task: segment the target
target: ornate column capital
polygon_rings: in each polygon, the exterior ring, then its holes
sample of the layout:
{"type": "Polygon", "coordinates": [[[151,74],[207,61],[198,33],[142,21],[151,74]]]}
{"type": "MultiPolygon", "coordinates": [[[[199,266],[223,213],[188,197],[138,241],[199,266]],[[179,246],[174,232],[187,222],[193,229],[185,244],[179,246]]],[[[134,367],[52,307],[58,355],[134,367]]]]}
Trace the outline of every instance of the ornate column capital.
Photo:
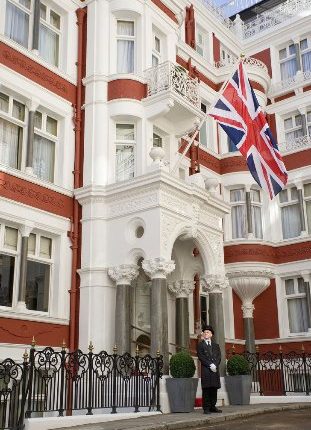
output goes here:
{"type": "Polygon", "coordinates": [[[252,303],[255,298],[262,293],[265,289],[269,287],[270,281],[274,276],[273,272],[269,270],[253,270],[245,271],[241,270],[237,271],[228,272],[227,275],[231,287],[238,295],[242,301],[242,303],[247,302],[252,303]]]}
{"type": "Polygon", "coordinates": [[[176,296],[176,298],[188,298],[188,297],[193,291],[195,287],[195,282],[191,280],[182,280],[178,281],[168,282],[168,289],[170,293],[176,296]]]}
{"type": "Polygon", "coordinates": [[[137,265],[133,264],[124,264],[122,265],[113,267],[108,269],[108,275],[115,281],[117,285],[130,285],[133,279],[137,277],[139,273],[139,269],[137,265]]]}
{"type": "Polygon", "coordinates": [[[209,293],[222,293],[224,289],[226,289],[227,288],[229,284],[228,280],[226,276],[222,274],[208,274],[201,276],[200,280],[202,284],[202,288],[204,292],[205,291],[209,293]]]}
{"type": "Polygon", "coordinates": [[[241,308],[243,312],[243,318],[253,318],[253,312],[255,308],[253,304],[250,302],[246,301],[242,304],[241,308]]]}
{"type": "Polygon", "coordinates": [[[159,278],[166,279],[167,275],[172,272],[175,268],[175,262],[172,260],[167,260],[163,258],[159,257],[154,259],[148,260],[143,260],[142,265],[143,269],[150,278],[153,279],[159,278]]]}
{"type": "Polygon", "coordinates": [[[29,221],[19,227],[20,232],[22,237],[29,237],[31,233],[34,228],[34,223],[29,221]]]}

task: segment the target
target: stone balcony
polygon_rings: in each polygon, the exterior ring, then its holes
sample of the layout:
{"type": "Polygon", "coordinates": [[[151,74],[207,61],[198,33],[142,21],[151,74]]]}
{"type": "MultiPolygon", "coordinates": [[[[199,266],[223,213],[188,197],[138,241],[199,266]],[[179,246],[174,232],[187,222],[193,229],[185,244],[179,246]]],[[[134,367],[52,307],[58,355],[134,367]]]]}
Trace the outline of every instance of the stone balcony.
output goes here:
{"type": "Polygon", "coordinates": [[[167,61],[154,67],[150,68],[145,71],[145,76],[147,87],[147,96],[144,102],[148,119],[156,118],[164,115],[175,127],[176,134],[180,134],[185,130],[192,128],[194,122],[202,117],[201,106],[201,99],[199,93],[199,83],[197,79],[190,77],[184,68],[169,61],[167,61]]]}
{"type": "Polygon", "coordinates": [[[287,142],[282,142],[278,144],[278,149],[279,147],[280,152],[284,153],[287,152],[298,151],[306,149],[311,148],[311,136],[303,136],[287,142]]]}
{"type": "Polygon", "coordinates": [[[303,91],[303,87],[311,84],[311,70],[307,71],[298,71],[295,76],[289,78],[285,80],[280,81],[272,85],[271,86],[268,93],[269,97],[272,99],[283,94],[293,91],[297,94],[303,91]]]}

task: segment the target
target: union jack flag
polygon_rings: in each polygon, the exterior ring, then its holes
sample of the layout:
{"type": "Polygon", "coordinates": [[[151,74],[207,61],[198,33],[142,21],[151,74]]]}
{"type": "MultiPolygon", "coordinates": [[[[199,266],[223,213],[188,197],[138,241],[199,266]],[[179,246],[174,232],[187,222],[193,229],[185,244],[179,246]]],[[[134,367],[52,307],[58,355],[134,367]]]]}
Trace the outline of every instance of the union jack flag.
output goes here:
{"type": "Polygon", "coordinates": [[[240,62],[237,69],[231,78],[227,83],[220,97],[208,113],[210,116],[214,117],[236,146],[242,155],[246,158],[249,170],[255,180],[261,188],[268,192],[271,199],[279,193],[286,185],[288,176],[285,166],[277,146],[273,138],[268,124],[244,69],[242,61],[240,62]]]}

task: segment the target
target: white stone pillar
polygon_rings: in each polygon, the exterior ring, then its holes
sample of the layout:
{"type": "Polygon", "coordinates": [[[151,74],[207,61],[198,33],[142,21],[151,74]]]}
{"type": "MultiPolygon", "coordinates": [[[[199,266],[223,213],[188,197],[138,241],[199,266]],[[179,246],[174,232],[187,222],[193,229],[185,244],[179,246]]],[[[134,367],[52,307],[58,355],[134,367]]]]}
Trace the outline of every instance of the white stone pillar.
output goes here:
{"type": "Polygon", "coordinates": [[[125,264],[108,269],[109,276],[115,281],[117,286],[116,299],[115,324],[115,345],[117,346],[119,354],[123,354],[126,352],[131,353],[131,305],[130,300],[131,294],[130,290],[132,281],[138,276],[139,270],[137,265],[133,264],[125,264]]]}

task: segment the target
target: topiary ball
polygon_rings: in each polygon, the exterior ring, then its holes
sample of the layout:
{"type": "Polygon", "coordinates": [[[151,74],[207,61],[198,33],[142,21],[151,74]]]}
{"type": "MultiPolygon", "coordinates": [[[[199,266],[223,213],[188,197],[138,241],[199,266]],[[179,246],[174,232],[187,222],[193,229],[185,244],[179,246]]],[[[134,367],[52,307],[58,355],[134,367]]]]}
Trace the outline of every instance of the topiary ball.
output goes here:
{"type": "Polygon", "coordinates": [[[232,376],[239,375],[246,375],[250,374],[250,367],[248,362],[244,356],[237,354],[235,354],[228,359],[227,364],[227,371],[228,375],[232,376]]]}
{"type": "Polygon", "coordinates": [[[194,360],[188,352],[182,351],[171,356],[170,363],[169,362],[171,376],[174,378],[189,378],[193,377],[196,369],[195,365],[194,360]]]}

